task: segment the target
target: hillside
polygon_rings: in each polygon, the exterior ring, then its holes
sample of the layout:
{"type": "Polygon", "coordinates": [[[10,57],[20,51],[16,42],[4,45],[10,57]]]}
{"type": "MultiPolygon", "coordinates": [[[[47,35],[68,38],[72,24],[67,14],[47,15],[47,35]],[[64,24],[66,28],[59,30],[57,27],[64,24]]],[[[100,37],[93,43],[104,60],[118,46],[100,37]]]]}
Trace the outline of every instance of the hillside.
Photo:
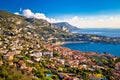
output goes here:
{"type": "Polygon", "coordinates": [[[9,36],[11,35],[12,36],[16,36],[22,34],[25,38],[26,36],[27,35],[35,37],[37,35],[38,38],[43,40],[43,41],[55,43],[57,42],[72,41],[83,41],[100,42],[117,43],[119,43],[120,41],[120,39],[115,39],[109,38],[102,36],[93,35],[85,34],[73,34],[68,32],[68,29],[66,31],[66,27],[64,30],[60,30],[59,27],[60,26],[64,25],[65,26],[69,27],[69,29],[73,30],[78,28],[75,27],[70,25],[71,24],[65,23],[63,21],[62,25],[61,22],[58,26],[54,24],[52,24],[50,23],[45,20],[32,18],[28,18],[21,16],[12,14],[8,12],[1,10],[0,13],[0,23],[1,33],[9,36]],[[94,37],[96,38],[93,38],[94,37]]]}
{"type": "Polygon", "coordinates": [[[63,26],[64,27],[67,28],[69,32],[73,32],[72,31],[80,29],[81,28],[79,28],[75,26],[73,26],[66,22],[61,22],[57,23],[53,23],[53,25],[56,25],[61,31],[63,26]]]}
{"type": "Polygon", "coordinates": [[[35,34],[39,36],[40,39],[43,39],[48,42],[49,41],[52,39],[54,39],[67,37],[71,34],[64,32],[66,31],[58,30],[58,28],[50,23],[49,24],[46,20],[31,18],[27,18],[25,17],[12,14],[5,11],[2,11],[1,9],[0,14],[0,28],[1,26],[2,33],[7,34],[11,34],[12,36],[12,34],[16,35],[20,33],[22,34],[25,33],[23,34],[28,35],[28,33],[32,35],[36,35],[35,34]]]}
{"type": "Polygon", "coordinates": [[[62,47],[58,45],[54,45],[53,43],[68,41],[83,41],[98,42],[115,43],[119,43],[119,39],[114,39],[103,36],[92,35],[86,34],[74,34],[64,31],[58,29],[57,27],[50,23],[45,20],[32,18],[28,18],[21,16],[12,14],[8,12],[1,10],[0,11],[0,80],[62,80],[60,79],[69,80],[89,80],[93,79],[98,80],[103,79],[112,80],[116,80],[120,78],[120,58],[107,53],[101,54],[100,54],[96,52],[85,52],[77,51],[62,47]]]}

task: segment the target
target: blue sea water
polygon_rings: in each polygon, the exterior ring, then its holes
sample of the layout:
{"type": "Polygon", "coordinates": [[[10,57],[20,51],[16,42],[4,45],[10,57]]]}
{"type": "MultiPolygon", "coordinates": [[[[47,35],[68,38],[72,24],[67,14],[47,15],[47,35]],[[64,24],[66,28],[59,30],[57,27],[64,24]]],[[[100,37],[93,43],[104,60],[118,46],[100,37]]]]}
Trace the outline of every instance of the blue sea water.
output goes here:
{"type": "Polygon", "coordinates": [[[105,52],[108,53],[112,54],[112,55],[120,57],[120,44],[113,44],[99,43],[89,43],[85,42],[87,43],[72,43],[61,45],[64,47],[71,48],[69,49],[75,50],[79,50],[85,52],[96,52],[100,53],[100,54],[105,52]]]}
{"type": "MultiPolygon", "coordinates": [[[[119,56],[120,58],[120,44],[113,44],[99,43],[68,43],[70,44],[65,44],[61,46],[67,47],[73,50],[78,50],[86,52],[96,52],[101,53],[106,52],[116,56],[119,56]]],[[[120,37],[120,29],[80,29],[82,30],[78,30],[74,31],[74,32],[86,34],[93,34],[105,36],[112,37],[120,37]]]]}
{"type": "Polygon", "coordinates": [[[80,33],[87,34],[92,34],[105,36],[112,37],[120,37],[120,28],[118,29],[102,28],[99,29],[95,28],[85,28],[87,29],[76,30],[72,32],[76,33],[80,33]]]}

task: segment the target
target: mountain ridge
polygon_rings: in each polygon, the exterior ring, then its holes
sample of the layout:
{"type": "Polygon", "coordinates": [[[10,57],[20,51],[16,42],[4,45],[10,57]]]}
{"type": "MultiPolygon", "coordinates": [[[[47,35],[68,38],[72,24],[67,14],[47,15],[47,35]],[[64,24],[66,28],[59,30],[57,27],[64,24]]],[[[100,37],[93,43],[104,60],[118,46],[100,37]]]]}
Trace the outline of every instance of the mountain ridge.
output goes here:
{"type": "Polygon", "coordinates": [[[69,30],[69,32],[73,32],[72,31],[80,29],[80,28],[77,27],[72,25],[67,22],[59,22],[57,23],[53,23],[51,24],[56,25],[61,31],[61,27],[63,27],[63,26],[69,30]]]}

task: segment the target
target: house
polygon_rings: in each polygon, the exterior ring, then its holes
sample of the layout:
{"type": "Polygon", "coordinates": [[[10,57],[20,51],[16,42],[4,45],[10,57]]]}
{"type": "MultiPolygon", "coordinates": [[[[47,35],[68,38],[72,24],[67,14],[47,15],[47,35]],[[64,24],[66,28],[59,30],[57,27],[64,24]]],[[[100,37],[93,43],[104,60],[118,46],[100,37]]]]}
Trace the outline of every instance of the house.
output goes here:
{"type": "Polygon", "coordinates": [[[83,67],[84,66],[80,65],[79,64],[78,69],[83,69],[83,67]]]}
{"type": "Polygon", "coordinates": [[[36,56],[41,57],[42,55],[43,54],[39,51],[35,51],[31,54],[29,55],[32,56],[36,56]]]}
{"type": "Polygon", "coordinates": [[[113,59],[114,61],[118,59],[119,58],[115,57],[113,59]]]}
{"type": "Polygon", "coordinates": [[[38,56],[33,56],[33,57],[35,61],[39,62],[41,58],[38,56]]]}
{"type": "Polygon", "coordinates": [[[84,69],[87,69],[87,65],[85,64],[82,65],[84,69]]]}
{"type": "Polygon", "coordinates": [[[95,69],[105,69],[105,68],[101,66],[93,65],[92,67],[95,69]]]}
{"type": "Polygon", "coordinates": [[[115,64],[115,69],[120,71],[120,62],[119,62],[115,64]]]}
{"type": "Polygon", "coordinates": [[[18,68],[23,69],[27,69],[26,64],[25,65],[24,61],[20,60],[18,63],[18,68]]]}
{"type": "Polygon", "coordinates": [[[74,80],[80,80],[80,79],[76,77],[74,78],[72,79],[74,80]]]}
{"type": "Polygon", "coordinates": [[[10,65],[14,65],[13,61],[9,61],[8,64],[10,65]]]}
{"type": "Polygon", "coordinates": [[[95,71],[95,69],[91,68],[87,68],[87,70],[91,71],[95,71]]]}
{"type": "Polygon", "coordinates": [[[72,64],[71,67],[77,68],[79,66],[76,64],[72,64]]]}
{"type": "Polygon", "coordinates": [[[31,60],[25,60],[29,63],[32,64],[35,63],[31,60]]]}
{"type": "Polygon", "coordinates": [[[51,64],[49,65],[48,66],[48,67],[56,70],[55,64],[51,64]]]}
{"type": "Polygon", "coordinates": [[[0,49],[0,53],[3,53],[5,54],[9,51],[7,50],[6,50],[0,49]]]}
{"type": "Polygon", "coordinates": [[[78,67],[79,61],[77,60],[71,60],[69,61],[68,62],[69,66],[74,67],[78,67]]]}
{"type": "Polygon", "coordinates": [[[27,72],[31,72],[33,68],[31,67],[27,67],[27,72]]]}
{"type": "Polygon", "coordinates": [[[51,52],[44,52],[44,54],[43,52],[44,56],[53,57],[53,53],[51,52]]]}
{"type": "Polygon", "coordinates": [[[20,54],[21,52],[21,50],[15,50],[15,54],[20,54]]]}
{"type": "Polygon", "coordinates": [[[14,56],[14,52],[9,52],[5,55],[4,55],[3,59],[4,57],[4,59],[9,61],[13,60],[14,56]]]}
{"type": "Polygon", "coordinates": [[[63,65],[65,62],[65,60],[63,59],[59,59],[57,60],[58,62],[59,63],[63,65]]]}
{"type": "Polygon", "coordinates": [[[64,73],[59,73],[58,75],[60,80],[64,80],[62,79],[67,80],[75,80],[73,78],[68,75],[64,73]]]}
{"type": "Polygon", "coordinates": [[[42,53],[38,51],[34,51],[33,54],[31,54],[29,55],[34,57],[32,58],[36,61],[40,61],[40,57],[42,56],[42,53]]]}

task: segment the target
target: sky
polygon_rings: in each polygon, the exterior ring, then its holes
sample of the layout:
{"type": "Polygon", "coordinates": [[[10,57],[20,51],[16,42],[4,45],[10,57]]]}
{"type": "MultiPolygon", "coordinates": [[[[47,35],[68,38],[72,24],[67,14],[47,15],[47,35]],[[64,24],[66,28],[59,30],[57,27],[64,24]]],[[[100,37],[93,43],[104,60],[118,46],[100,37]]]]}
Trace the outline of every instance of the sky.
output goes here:
{"type": "Polygon", "coordinates": [[[67,22],[75,26],[82,28],[120,28],[120,0],[1,0],[0,3],[0,9],[3,10],[10,11],[8,12],[14,13],[18,15],[22,15],[27,17],[30,18],[45,19],[50,22],[52,23],[61,22],[67,22]]]}

